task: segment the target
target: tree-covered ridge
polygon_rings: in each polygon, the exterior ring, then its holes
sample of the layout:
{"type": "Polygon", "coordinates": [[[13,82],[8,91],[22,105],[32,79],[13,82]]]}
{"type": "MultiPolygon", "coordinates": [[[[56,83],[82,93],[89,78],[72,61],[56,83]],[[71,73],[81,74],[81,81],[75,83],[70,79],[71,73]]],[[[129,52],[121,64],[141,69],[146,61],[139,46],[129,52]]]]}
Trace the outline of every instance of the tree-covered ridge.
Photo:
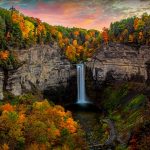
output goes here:
{"type": "Polygon", "coordinates": [[[113,23],[112,22],[110,26],[109,33],[110,41],[115,42],[123,43],[125,44],[129,43],[133,43],[137,45],[149,45],[150,43],[150,15],[149,15],[146,13],[145,13],[140,17],[135,17],[135,16],[130,18],[124,19],[120,21],[113,23]]]}
{"type": "MultiPolygon", "coordinates": [[[[55,42],[57,42],[61,49],[63,54],[71,61],[74,62],[85,61],[93,55],[93,54],[103,43],[108,44],[112,42],[127,44],[134,44],[139,45],[150,44],[150,15],[145,13],[140,17],[133,17],[122,20],[111,24],[109,29],[104,27],[102,31],[81,29],[82,28],[67,28],[60,26],[52,26],[42,21],[37,18],[29,17],[25,16],[18,11],[13,9],[14,10],[8,10],[1,8],[0,9],[0,50],[8,50],[12,47],[17,48],[26,48],[31,46],[35,44],[52,44],[55,42]]],[[[6,62],[5,61],[1,59],[2,62],[6,62]]]]}
{"type": "Polygon", "coordinates": [[[53,42],[57,42],[62,50],[62,52],[66,55],[68,59],[74,62],[85,60],[89,57],[91,57],[95,49],[99,46],[98,39],[100,39],[100,32],[99,32],[95,30],[88,30],[76,28],[65,28],[61,26],[52,26],[47,24],[36,18],[30,17],[25,16],[16,10],[8,10],[10,11],[1,8],[0,11],[0,24],[1,28],[0,35],[0,49],[5,50],[11,48],[9,47],[25,48],[29,47],[35,44],[52,44],[53,42]]]}

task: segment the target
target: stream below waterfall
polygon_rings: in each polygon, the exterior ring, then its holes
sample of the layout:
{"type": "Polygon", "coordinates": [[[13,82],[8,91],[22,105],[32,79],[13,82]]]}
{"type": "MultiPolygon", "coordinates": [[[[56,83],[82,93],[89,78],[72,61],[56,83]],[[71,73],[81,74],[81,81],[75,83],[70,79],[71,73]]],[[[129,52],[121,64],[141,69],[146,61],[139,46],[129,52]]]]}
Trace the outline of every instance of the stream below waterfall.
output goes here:
{"type": "MultiPolygon", "coordinates": [[[[101,128],[100,123],[100,117],[101,113],[100,111],[95,105],[91,104],[72,104],[74,105],[70,105],[67,107],[72,113],[73,117],[80,125],[83,130],[84,130],[85,134],[85,140],[86,140],[89,147],[93,147],[95,145],[100,145],[101,134],[100,133],[101,128]]],[[[88,149],[92,150],[94,149],[90,148],[88,149]]]]}
{"type": "Polygon", "coordinates": [[[77,69],[77,102],[74,104],[69,105],[68,108],[72,113],[75,120],[78,121],[82,129],[84,130],[85,134],[85,138],[86,140],[90,150],[92,150],[93,149],[89,147],[93,147],[93,145],[99,145],[100,143],[100,136],[99,132],[100,128],[99,124],[100,118],[100,111],[93,103],[89,101],[86,95],[85,82],[85,67],[83,63],[81,63],[76,65],[77,69]]]}

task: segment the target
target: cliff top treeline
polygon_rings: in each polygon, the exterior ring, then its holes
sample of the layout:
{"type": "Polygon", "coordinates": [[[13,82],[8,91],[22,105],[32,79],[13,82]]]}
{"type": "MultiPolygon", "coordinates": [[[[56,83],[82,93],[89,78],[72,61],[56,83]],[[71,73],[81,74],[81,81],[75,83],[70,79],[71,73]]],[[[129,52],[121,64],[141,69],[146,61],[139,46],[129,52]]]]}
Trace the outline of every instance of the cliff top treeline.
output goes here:
{"type": "Polygon", "coordinates": [[[13,9],[14,10],[8,10],[0,8],[0,60],[0,64],[4,63],[8,59],[10,55],[9,51],[11,47],[21,49],[30,47],[35,44],[52,44],[55,42],[57,42],[61,49],[63,54],[65,54],[67,58],[73,62],[84,61],[88,58],[92,56],[96,49],[100,47],[100,45],[104,43],[107,44],[110,42],[123,43],[123,44],[148,45],[150,44],[150,16],[146,12],[140,17],[133,17],[121,20],[117,22],[111,23],[109,30],[105,26],[101,32],[93,29],[89,30],[78,28],[68,28],[60,26],[52,26],[36,18],[25,16],[18,11],[13,9]]]}

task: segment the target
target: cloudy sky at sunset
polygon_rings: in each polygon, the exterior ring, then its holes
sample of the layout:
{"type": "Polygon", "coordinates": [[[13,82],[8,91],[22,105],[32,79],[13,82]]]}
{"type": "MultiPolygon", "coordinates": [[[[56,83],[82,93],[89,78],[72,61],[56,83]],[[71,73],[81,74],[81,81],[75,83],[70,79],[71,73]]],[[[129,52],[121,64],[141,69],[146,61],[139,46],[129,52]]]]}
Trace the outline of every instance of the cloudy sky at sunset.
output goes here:
{"type": "Polygon", "coordinates": [[[109,27],[110,23],[127,17],[136,15],[140,15],[144,12],[146,12],[150,15],[150,0],[0,0],[0,7],[6,8],[9,9],[12,5],[21,12],[26,15],[39,18],[43,21],[48,23],[52,25],[60,25],[68,27],[79,27],[89,29],[96,29],[100,30],[103,27],[109,27]]]}

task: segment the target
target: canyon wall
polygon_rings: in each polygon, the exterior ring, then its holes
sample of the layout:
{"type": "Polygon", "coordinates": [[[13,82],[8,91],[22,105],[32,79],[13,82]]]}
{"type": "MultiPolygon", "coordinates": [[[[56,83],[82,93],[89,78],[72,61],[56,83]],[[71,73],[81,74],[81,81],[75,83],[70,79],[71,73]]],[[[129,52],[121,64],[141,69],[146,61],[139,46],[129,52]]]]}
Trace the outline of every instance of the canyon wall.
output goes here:
{"type": "Polygon", "coordinates": [[[146,62],[148,62],[150,59],[150,47],[148,46],[141,46],[141,47],[137,49],[137,48],[119,44],[111,44],[108,46],[102,46],[101,49],[99,49],[90,61],[86,63],[87,67],[91,69],[92,71],[94,81],[95,80],[100,82],[105,80],[108,78],[112,79],[113,80],[129,80],[146,81],[148,78],[148,72],[146,62]]]}
{"type": "MultiPolygon", "coordinates": [[[[15,95],[19,95],[31,90],[35,88],[42,91],[50,87],[55,88],[61,85],[67,86],[69,78],[76,74],[76,70],[75,65],[72,65],[65,57],[61,55],[61,51],[57,45],[55,44],[51,46],[47,45],[37,45],[31,48],[27,49],[18,50],[14,50],[18,55],[21,62],[24,62],[22,66],[16,70],[9,70],[6,78],[6,75],[2,68],[0,68],[0,99],[3,99],[3,90],[5,89],[9,91],[15,95]]],[[[108,46],[102,46],[90,60],[86,64],[87,68],[91,69],[93,75],[93,79],[99,82],[105,81],[109,76],[114,80],[127,80],[134,79],[146,81],[149,75],[146,73],[148,72],[146,62],[148,62],[150,58],[150,47],[146,46],[142,46],[138,49],[131,47],[123,45],[117,44],[111,44],[108,46]]]]}
{"type": "Polygon", "coordinates": [[[72,75],[76,74],[76,71],[75,66],[71,65],[69,61],[60,54],[60,50],[56,43],[55,44],[51,46],[47,45],[41,45],[43,46],[37,45],[28,49],[16,50],[12,50],[16,52],[21,62],[24,62],[22,66],[16,70],[9,70],[8,73],[7,85],[2,84],[4,83],[4,73],[2,69],[0,71],[0,99],[4,98],[3,97],[3,91],[4,87],[2,86],[6,86],[5,89],[12,93],[12,94],[17,95],[23,94],[24,92],[33,90],[35,88],[42,91],[49,87],[58,87],[62,83],[65,87],[67,84],[68,80],[72,75]]]}

